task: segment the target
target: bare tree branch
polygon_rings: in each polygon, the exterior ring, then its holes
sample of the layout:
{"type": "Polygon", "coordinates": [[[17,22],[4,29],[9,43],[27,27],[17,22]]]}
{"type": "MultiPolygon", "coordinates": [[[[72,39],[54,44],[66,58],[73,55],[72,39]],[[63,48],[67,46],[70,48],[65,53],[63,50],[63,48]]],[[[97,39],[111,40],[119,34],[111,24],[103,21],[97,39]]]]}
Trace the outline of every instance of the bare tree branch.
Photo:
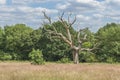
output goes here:
{"type": "Polygon", "coordinates": [[[61,22],[64,26],[65,28],[69,28],[68,24],[67,24],[63,18],[64,14],[64,11],[61,16],[59,16],[60,23],[61,22]]]}
{"type": "MultiPolygon", "coordinates": [[[[59,15],[60,22],[62,23],[66,30],[69,41],[72,43],[72,40],[70,30],[70,26],[68,24],[70,23],[67,23],[70,21],[68,20],[68,22],[64,22],[66,21],[63,19],[64,13],[64,11],[60,17],[59,15]]],[[[69,15],[68,19],[69,17],[70,17],[69,15]]]]}
{"type": "Polygon", "coordinates": [[[68,23],[70,23],[70,18],[71,14],[69,14],[68,17],[68,23]]]}
{"type": "Polygon", "coordinates": [[[83,30],[84,32],[84,29],[80,29],[78,32],[77,39],[78,37],[78,42],[81,43],[83,43],[81,42],[87,39],[87,34],[85,34],[83,38],[80,38],[80,34],[83,30]]]}
{"type": "Polygon", "coordinates": [[[59,36],[57,37],[62,39],[71,46],[72,46],[72,44],[62,33],[58,33],[52,32],[49,31],[50,34],[53,34],[57,36],[55,37],[59,36]]]}
{"type": "Polygon", "coordinates": [[[83,43],[82,42],[80,39],[80,31],[79,29],[77,37],[78,39],[79,44],[83,43]]]}
{"type": "Polygon", "coordinates": [[[97,48],[98,44],[97,42],[92,48],[81,48],[81,51],[92,51],[100,48],[97,48]]]}
{"type": "Polygon", "coordinates": [[[86,48],[81,48],[81,51],[92,51],[94,49],[86,48]]]}
{"type": "Polygon", "coordinates": [[[50,24],[52,24],[51,18],[47,16],[45,12],[43,10],[42,14],[43,13],[45,18],[49,21],[50,24]]]}
{"type": "Polygon", "coordinates": [[[47,15],[43,10],[44,17],[48,20],[50,25],[52,25],[53,28],[56,33],[57,31],[54,24],[52,24],[52,22],[51,18],[47,16],[47,15]]]}
{"type": "Polygon", "coordinates": [[[75,15],[74,20],[70,23],[70,27],[71,26],[75,23],[77,19],[75,15]]]}
{"type": "Polygon", "coordinates": [[[87,38],[87,34],[85,34],[83,38],[83,40],[86,40],[87,38]]]}
{"type": "Polygon", "coordinates": [[[79,51],[90,51],[94,50],[96,46],[94,44],[93,48],[89,49],[90,48],[82,48],[82,44],[84,40],[85,41],[87,38],[87,34],[85,34],[85,30],[87,29],[80,29],[78,32],[77,36],[78,42],[78,46],[75,46],[77,45],[73,43],[73,41],[70,30],[72,26],[76,21],[76,15],[72,21],[70,20],[71,14],[69,14],[67,18],[69,19],[67,20],[66,20],[62,17],[64,17],[64,11],[59,17],[58,15],[59,20],[63,26],[61,27],[64,27],[66,31],[67,35],[67,36],[62,33],[58,32],[55,27],[54,22],[53,24],[51,18],[47,16],[45,12],[43,12],[45,18],[49,21],[51,27],[52,25],[53,29],[49,30],[46,29],[46,31],[50,34],[52,34],[50,35],[54,37],[52,38],[60,38],[61,39],[70,45],[70,48],[74,50],[74,56],[73,57],[74,61],[76,64],[79,63],[79,56],[78,58],[79,51]],[[82,34],[83,38],[80,38],[82,34]]]}
{"type": "Polygon", "coordinates": [[[67,34],[68,38],[63,35],[62,33],[58,33],[54,25],[55,24],[52,24],[51,18],[47,16],[48,15],[44,12],[43,11],[44,16],[49,22],[53,28],[54,30],[55,31],[45,29],[47,30],[45,31],[47,31],[51,34],[53,34],[59,36],[66,42],[71,46],[72,46],[72,39],[69,28],[69,25],[66,25],[69,23],[65,22],[65,20],[63,19],[64,13],[64,11],[62,14],[59,18],[60,22],[64,25],[62,26],[65,27],[67,34]]]}
{"type": "Polygon", "coordinates": [[[78,32],[77,39],[78,37],[78,42],[81,43],[86,40],[87,40],[87,34],[84,34],[82,38],[80,38],[80,35],[82,31],[85,31],[85,29],[80,29],[78,32]]]}

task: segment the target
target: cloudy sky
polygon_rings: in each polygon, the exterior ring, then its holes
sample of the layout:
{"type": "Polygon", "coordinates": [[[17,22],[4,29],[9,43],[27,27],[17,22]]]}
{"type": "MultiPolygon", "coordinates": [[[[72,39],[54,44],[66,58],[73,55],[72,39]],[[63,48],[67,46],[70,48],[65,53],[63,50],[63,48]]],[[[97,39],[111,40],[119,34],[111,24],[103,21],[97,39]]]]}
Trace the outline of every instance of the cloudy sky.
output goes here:
{"type": "Polygon", "coordinates": [[[41,12],[44,11],[46,11],[47,14],[53,18],[53,20],[57,20],[57,16],[61,13],[59,12],[64,12],[69,14],[70,12],[77,16],[77,21],[74,27],[75,29],[79,29],[85,27],[90,27],[92,31],[96,31],[101,27],[105,25],[107,23],[115,22],[119,23],[120,21],[120,0],[0,0],[0,26],[10,25],[18,23],[24,23],[28,25],[29,26],[33,27],[35,29],[40,27],[43,20],[43,16],[41,12]]]}

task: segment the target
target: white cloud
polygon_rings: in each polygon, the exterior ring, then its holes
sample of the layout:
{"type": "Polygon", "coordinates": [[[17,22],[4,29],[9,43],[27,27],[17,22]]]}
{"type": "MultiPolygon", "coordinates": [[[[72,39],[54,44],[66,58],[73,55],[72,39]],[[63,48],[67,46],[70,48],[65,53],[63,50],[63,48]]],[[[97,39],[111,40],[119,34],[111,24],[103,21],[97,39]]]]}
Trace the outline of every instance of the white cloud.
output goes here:
{"type": "Polygon", "coordinates": [[[64,4],[57,4],[56,8],[57,7],[59,9],[63,10],[68,8],[71,4],[69,3],[65,3],[67,4],[62,5],[64,4]]]}
{"type": "Polygon", "coordinates": [[[0,4],[6,4],[6,0],[0,0],[0,4]]]}
{"type": "Polygon", "coordinates": [[[100,26],[108,22],[116,22],[120,21],[120,14],[119,16],[120,11],[119,6],[120,8],[120,0],[105,0],[101,1],[95,0],[67,0],[67,2],[61,5],[59,9],[59,7],[56,8],[64,11],[71,11],[77,14],[78,19],[83,22],[81,24],[84,26],[93,26],[97,27],[98,30],[98,27],[102,27],[100,26]],[[61,7],[62,5],[63,7],[63,8],[61,7]]]}
{"type": "Polygon", "coordinates": [[[79,12],[86,12],[84,13],[89,12],[100,11],[101,9],[101,11],[105,9],[105,8],[101,2],[94,0],[75,0],[77,1],[73,0],[71,0],[63,4],[56,8],[70,11],[79,12]],[[63,8],[62,9],[62,7],[63,7],[63,8]]]}
{"type": "Polygon", "coordinates": [[[99,4],[99,2],[95,0],[76,0],[76,2],[81,3],[94,4],[99,4]]]}
{"type": "Polygon", "coordinates": [[[4,5],[2,6],[0,6],[0,12],[11,12],[15,11],[15,8],[14,7],[10,7],[9,5],[9,7],[4,5]]]}
{"type": "Polygon", "coordinates": [[[117,19],[117,23],[119,19],[120,21],[120,13],[119,15],[120,11],[120,8],[119,10],[120,4],[120,0],[105,0],[103,3],[106,8],[105,9],[102,14],[105,18],[109,19],[114,20],[115,23],[117,19]]]}
{"type": "Polygon", "coordinates": [[[103,18],[105,17],[101,14],[97,13],[98,14],[93,14],[93,17],[98,18],[103,18]]]}
{"type": "Polygon", "coordinates": [[[53,2],[58,2],[62,0],[12,0],[13,4],[23,4],[24,5],[32,3],[40,3],[53,2]]]}
{"type": "Polygon", "coordinates": [[[28,13],[33,12],[33,8],[25,6],[20,6],[16,8],[18,9],[16,10],[22,11],[20,12],[28,13]]]}
{"type": "Polygon", "coordinates": [[[17,11],[23,13],[27,15],[30,14],[33,16],[42,16],[42,12],[45,11],[48,15],[49,13],[49,15],[58,13],[58,10],[54,9],[49,9],[41,7],[31,8],[33,7],[23,6],[19,6],[18,8],[17,6],[17,11]]]}
{"type": "Polygon", "coordinates": [[[76,17],[82,21],[86,21],[90,20],[90,17],[82,15],[76,15],[78,16],[76,17]]]}
{"type": "Polygon", "coordinates": [[[120,0],[107,0],[105,2],[104,0],[104,4],[107,5],[105,6],[113,9],[117,8],[115,9],[119,9],[120,5],[120,0]]]}
{"type": "Polygon", "coordinates": [[[38,28],[42,20],[43,16],[42,11],[46,11],[46,13],[54,19],[56,20],[57,16],[58,16],[58,12],[64,11],[67,12],[73,12],[77,17],[78,22],[76,22],[81,24],[79,25],[84,27],[88,26],[92,26],[96,28],[93,29],[97,29],[108,22],[115,22],[120,21],[120,8],[119,10],[120,4],[120,0],[105,0],[101,1],[95,0],[12,0],[12,4],[8,5],[6,4],[6,0],[0,0],[0,25],[12,24],[19,23],[25,23],[27,24],[35,27],[36,25],[38,28]],[[33,3],[34,5],[34,6],[32,5],[33,3]],[[38,5],[35,5],[36,4],[38,5]]]}
{"type": "Polygon", "coordinates": [[[17,23],[24,23],[28,25],[33,26],[35,28],[41,27],[40,26],[40,25],[43,20],[41,19],[43,15],[42,12],[43,11],[47,11],[45,12],[49,15],[57,13],[57,10],[55,9],[49,9],[40,7],[32,8],[34,7],[24,6],[26,5],[22,6],[24,5],[20,6],[8,6],[2,5],[4,6],[0,6],[0,20],[1,18],[0,23],[0,27],[2,25],[3,26],[7,24],[9,25],[17,23]]]}
{"type": "Polygon", "coordinates": [[[45,11],[47,14],[52,14],[55,13],[53,14],[58,13],[58,10],[54,9],[50,9],[39,7],[37,9],[36,7],[34,11],[39,12],[45,11]]]}

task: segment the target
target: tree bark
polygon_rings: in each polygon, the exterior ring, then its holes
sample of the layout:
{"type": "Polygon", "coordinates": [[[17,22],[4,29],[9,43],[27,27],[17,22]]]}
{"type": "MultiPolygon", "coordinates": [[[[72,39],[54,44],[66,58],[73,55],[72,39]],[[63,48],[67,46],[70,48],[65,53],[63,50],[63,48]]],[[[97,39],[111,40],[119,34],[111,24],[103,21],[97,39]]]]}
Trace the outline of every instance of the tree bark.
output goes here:
{"type": "Polygon", "coordinates": [[[73,53],[73,58],[74,64],[78,64],[79,62],[79,50],[74,50],[73,53]]]}

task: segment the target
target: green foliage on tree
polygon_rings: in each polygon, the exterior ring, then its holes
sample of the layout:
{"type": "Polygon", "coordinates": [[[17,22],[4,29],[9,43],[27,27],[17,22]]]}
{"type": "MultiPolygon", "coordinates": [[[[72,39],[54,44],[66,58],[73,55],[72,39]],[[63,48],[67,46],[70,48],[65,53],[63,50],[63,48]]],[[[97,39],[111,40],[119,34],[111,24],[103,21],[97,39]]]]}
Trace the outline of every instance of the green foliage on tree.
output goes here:
{"type": "Polygon", "coordinates": [[[37,28],[39,29],[33,30],[30,34],[30,35],[33,45],[32,47],[36,49],[40,49],[41,46],[45,46],[44,45],[40,45],[40,41],[43,34],[42,33],[42,28],[37,28]]]}
{"type": "MultiPolygon", "coordinates": [[[[52,36],[44,30],[49,28],[50,29],[51,28],[52,29],[50,25],[46,24],[48,25],[44,25],[42,29],[41,40],[40,38],[38,45],[40,46],[38,47],[41,51],[42,50],[44,58],[46,61],[58,61],[62,58],[65,57],[69,57],[71,56],[67,53],[73,54],[70,52],[69,46],[62,40],[58,38],[56,38],[56,35],[52,35],[52,36]]],[[[56,25],[57,28],[56,29],[60,32],[65,32],[64,29],[60,28],[62,27],[57,27],[58,25],[61,26],[63,25],[58,21],[59,22],[55,22],[53,23],[55,27],[56,25]]]]}
{"type": "Polygon", "coordinates": [[[100,44],[98,48],[100,48],[97,50],[97,54],[96,54],[98,59],[102,62],[110,62],[108,63],[116,62],[120,62],[120,25],[119,24],[111,23],[112,24],[107,24],[107,25],[100,29],[99,30],[96,34],[96,35],[98,38],[98,40],[100,44]]]}
{"type": "Polygon", "coordinates": [[[81,61],[79,62],[97,62],[96,56],[95,53],[84,51],[83,51],[78,55],[80,56],[79,60],[81,61]]]}
{"type": "Polygon", "coordinates": [[[29,56],[32,62],[32,64],[39,65],[44,64],[44,58],[43,60],[42,50],[41,52],[38,48],[37,50],[33,49],[29,54],[29,56]]]}
{"type": "MultiPolygon", "coordinates": [[[[81,39],[84,35],[88,35],[87,36],[85,41],[83,41],[82,46],[82,48],[84,48],[88,49],[93,47],[94,45],[95,47],[96,41],[94,33],[93,33],[88,29],[90,28],[87,28],[83,31],[81,31],[80,35],[81,39]]],[[[94,48],[93,51],[88,51],[86,50],[79,52],[79,61],[82,62],[97,62],[96,55],[94,51],[94,48]]]]}
{"type": "Polygon", "coordinates": [[[4,41],[4,31],[0,26],[0,50],[3,49],[4,45],[3,43],[4,41]]]}
{"type": "Polygon", "coordinates": [[[4,42],[3,40],[4,50],[6,52],[19,54],[17,55],[21,56],[21,59],[28,59],[28,53],[31,51],[32,47],[33,44],[31,39],[30,34],[33,30],[32,28],[28,27],[24,24],[18,24],[10,26],[5,26],[4,29],[4,42]]]}
{"type": "MultiPolygon", "coordinates": [[[[42,64],[42,61],[62,61],[60,62],[65,63],[73,60],[72,56],[73,54],[68,44],[67,44],[62,40],[57,37],[56,39],[56,35],[47,33],[45,29],[51,29],[52,31],[51,25],[47,24],[40,28],[35,30],[29,27],[24,24],[17,24],[15,25],[8,26],[10,25],[8,25],[3,28],[0,28],[0,60],[32,60],[32,63],[35,64],[42,64]],[[30,53],[32,54],[30,58],[30,53]],[[35,48],[34,49],[34,50],[31,49],[35,48]]],[[[79,52],[79,61],[82,62],[107,62],[109,63],[120,62],[120,24],[110,23],[112,24],[108,24],[101,28],[95,33],[93,33],[87,28],[80,32],[80,38],[84,37],[85,33],[87,36],[85,41],[84,39],[81,47],[84,48],[91,48],[95,45],[96,41],[98,44],[97,48],[91,52],[84,50],[86,51],[79,52]]],[[[67,38],[66,32],[63,26],[60,21],[59,21],[52,23],[56,28],[58,32],[59,33],[63,33],[67,38]]],[[[72,28],[72,25],[70,28],[71,35],[73,39],[73,43],[74,43],[76,47],[78,44],[77,38],[77,34],[78,32],[72,28]]]]}

